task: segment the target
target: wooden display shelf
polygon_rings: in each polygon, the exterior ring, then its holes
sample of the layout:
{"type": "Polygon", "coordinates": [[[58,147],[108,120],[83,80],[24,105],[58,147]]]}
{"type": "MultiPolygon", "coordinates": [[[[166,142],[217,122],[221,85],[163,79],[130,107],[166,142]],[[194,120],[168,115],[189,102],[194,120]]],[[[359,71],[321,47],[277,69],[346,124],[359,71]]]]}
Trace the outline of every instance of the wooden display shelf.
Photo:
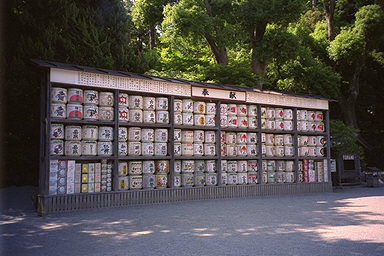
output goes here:
{"type": "Polygon", "coordinates": [[[218,158],[218,156],[174,156],[175,160],[217,160],[218,158]]]}
{"type": "Polygon", "coordinates": [[[222,156],[221,159],[224,160],[259,160],[259,157],[257,156],[222,156]]]}
{"type": "Polygon", "coordinates": [[[289,131],[285,130],[273,130],[267,129],[263,129],[262,128],[261,133],[276,134],[294,134],[294,131],[292,130],[289,131]]]}
{"type": "Polygon", "coordinates": [[[196,126],[180,125],[174,125],[175,130],[176,129],[189,130],[210,130],[215,131],[219,129],[215,126],[196,126]]]}
{"type": "Polygon", "coordinates": [[[327,133],[325,132],[310,132],[298,131],[298,135],[300,136],[300,135],[315,136],[327,136],[327,133]]]}
{"type": "Polygon", "coordinates": [[[149,123],[131,122],[121,122],[121,121],[117,124],[121,127],[137,127],[144,128],[165,128],[169,129],[171,125],[170,124],[160,123],[149,123]]]}
{"type": "Polygon", "coordinates": [[[67,119],[55,118],[51,118],[51,123],[71,124],[84,125],[105,125],[112,126],[116,123],[113,121],[106,121],[94,120],[96,121],[87,120],[67,119]]]}
{"type": "Polygon", "coordinates": [[[324,160],[328,158],[326,157],[319,157],[315,156],[317,157],[309,156],[304,156],[306,157],[299,156],[298,159],[301,160],[324,160]]]}
{"type": "Polygon", "coordinates": [[[224,127],[226,128],[221,128],[221,131],[232,132],[251,132],[249,133],[253,132],[255,133],[259,132],[259,129],[257,128],[242,128],[228,127],[224,127]]]}
{"type": "Polygon", "coordinates": [[[155,156],[119,156],[118,159],[121,160],[133,160],[137,161],[142,160],[169,160],[172,158],[169,156],[159,156],[153,155],[155,156]]]}
{"type": "Polygon", "coordinates": [[[287,157],[270,156],[264,156],[263,155],[262,160],[283,160],[281,161],[286,160],[295,160],[295,157],[294,156],[290,157],[286,156],[287,157]]]}
{"type": "Polygon", "coordinates": [[[116,157],[114,156],[61,156],[53,155],[48,158],[51,160],[68,160],[85,161],[91,161],[104,160],[104,159],[113,161],[112,160],[116,159],[116,157]]]}

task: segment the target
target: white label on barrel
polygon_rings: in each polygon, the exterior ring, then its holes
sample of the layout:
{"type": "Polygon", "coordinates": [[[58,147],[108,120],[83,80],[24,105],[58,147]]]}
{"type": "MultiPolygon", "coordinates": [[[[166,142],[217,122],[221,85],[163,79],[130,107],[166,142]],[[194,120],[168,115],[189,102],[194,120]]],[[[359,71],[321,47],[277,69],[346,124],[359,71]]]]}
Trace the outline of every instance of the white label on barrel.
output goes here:
{"type": "Polygon", "coordinates": [[[64,104],[58,104],[52,103],[51,106],[51,117],[58,118],[66,118],[66,105],[64,104]]]}
{"type": "Polygon", "coordinates": [[[248,105],[248,116],[252,117],[256,117],[257,115],[257,105],[248,105]]]}
{"type": "Polygon", "coordinates": [[[216,115],[216,104],[214,103],[207,103],[206,106],[206,114],[216,115]]]}
{"type": "Polygon", "coordinates": [[[181,129],[174,129],[174,142],[181,142],[181,129]]]}
{"type": "Polygon", "coordinates": [[[201,114],[205,114],[206,112],[206,103],[204,102],[194,102],[194,113],[201,114]]]}
{"type": "Polygon", "coordinates": [[[128,153],[128,147],[127,142],[119,142],[118,147],[119,155],[122,156],[126,156],[128,153]]]}
{"type": "Polygon", "coordinates": [[[156,98],[156,110],[168,110],[168,98],[158,97],[160,98],[156,98]]]}
{"type": "Polygon", "coordinates": [[[194,123],[194,118],[193,113],[182,113],[183,117],[183,124],[186,125],[193,125],[194,123]]]}
{"type": "Polygon", "coordinates": [[[178,112],[175,112],[174,115],[174,124],[178,125],[182,125],[183,124],[183,120],[182,113],[178,112]]]}
{"type": "Polygon", "coordinates": [[[216,135],[214,131],[206,131],[205,134],[205,142],[208,143],[215,143],[216,141],[216,135]]]}
{"type": "Polygon", "coordinates": [[[155,145],[155,155],[160,156],[166,156],[167,154],[167,143],[160,143],[156,142],[155,145]]]}
{"type": "Polygon", "coordinates": [[[155,142],[167,142],[168,140],[168,130],[166,129],[155,129],[155,142]]]}
{"type": "Polygon", "coordinates": [[[200,126],[205,126],[206,123],[206,119],[204,114],[194,114],[194,124],[200,126]]]}
{"type": "Polygon", "coordinates": [[[154,155],[154,143],[150,142],[143,142],[142,145],[142,155],[145,156],[150,156],[154,155]]]}
{"type": "Polygon", "coordinates": [[[196,130],[194,131],[193,132],[193,142],[197,143],[201,142],[200,143],[204,142],[204,139],[205,135],[204,131],[200,130],[196,130]]]}
{"type": "Polygon", "coordinates": [[[182,107],[182,100],[175,99],[174,102],[174,112],[182,112],[183,108],[182,107]]]}
{"type": "Polygon", "coordinates": [[[136,156],[140,155],[142,150],[141,149],[141,143],[139,142],[129,142],[128,145],[128,155],[131,155],[136,156]]]}
{"type": "Polygon", "coordinates": [[[143,161],[143,173],[146,174],[151,174],[155,173],[155,161],[143,161]]]}
{"type": "Polygon", "coordinates": [[[59,103],[63,104],[67,103],[67,89],[64,88],[52,87],[51,92],[51,101],[54,103],[59,103]]]}
{"type": "Polygon", "coordinates": [[[193,111],[193,101],[189,99],[186,99],[182,100],[182,102],[183,112],[192,113],[193,111]]]}
{"type": "Polygon", "coordinates": [[[143,97],[143,109],[145,110],[149,110],[154,111],[156,109],[155,105],[156,99],[155,97],[143,97]]]}
{"type": "Polygon", "coordinates": [[[66,126],[65,129],[65,139],[68,140],[75,140],[77,141],[82,139],[82,128],[79,126],[66,126]]]}
{"type": "Polygon", "coordinates": [[[108,156],[112,155],[113,151],[112,144],[112,142],[107,142],[99,141],[97,145],[98,149],[98,155],[104,155],[108,156]]]}
{"type": "Polygon", "coordinates": [[[204,153],[204,148],[202,143],[194,143],[193,146],[193,155],[198,156],[202,156],[204,153]]]}
{"type": "Polygon", "coordinates": [[[222,104],[221,103],[220,108],[221,115],[228,115],[228,105],[226,104],[222,104]]]}
{"type": "Polygon", "coordinates": [[[168,124],[169,122],[169,112],[167,111],[156,111],[156,122],[159,123],[164,123],[168,124]]]}
{"type": "Polygon", "coordinates": [[[113,127],[110,127],[102,126],[100,127],[99,128],[99,141],[112,141],[113,139],[113,127]]]}
{"type": "Polygon", "coordinates": [[[241,104],[237,105],[237,115],[240,116],[247,116],[247,105],[246,105],[241,104]]]}
{"type": "Polygon", "coordinates": [[[128,137],[128,129],[125,127],[119,127],[119,141],[127,141],[128,137]]]}

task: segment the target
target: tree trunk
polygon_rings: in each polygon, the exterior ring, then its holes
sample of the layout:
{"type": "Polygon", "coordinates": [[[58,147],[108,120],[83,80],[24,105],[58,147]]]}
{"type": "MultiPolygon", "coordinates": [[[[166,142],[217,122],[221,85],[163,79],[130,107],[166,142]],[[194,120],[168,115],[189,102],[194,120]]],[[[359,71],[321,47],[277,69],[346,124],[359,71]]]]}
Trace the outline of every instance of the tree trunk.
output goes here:
{"type": "Polygon", "coordinates": [[[150,27],[149,36],[149,45],[151,50],[153,50],[155,47],[155,42],[156,34],[155,27],[153,26],[150,27]]]}
{"type": "Polygon", "coordinates": [[[328,3],[330,4],[323,3],[325,15],[326,16],[328,31],[328,39],[329,41],[333,41],[335,37],[334,26],[334,18],[335,6],[336,0],[329,0],[328,3]]]}
{"type": "Polygon", "coordinates": [[[263,77],[265,73],[266,69],[268,65],[268,61],[266,60],[261,59],[259,54],[257,52],[257,48],[262,42],[266,29],[267,24],[263,22],[264,23],[258,23],[255,27],[250,36],[251,46],[252,51],[251,56],[251,67],[252,73],[258,75],[258,79],[257,88],[261,90],[263,87],[263,77]]]}
{"type": "Polygon", "coordinates": [[[222,46],[218,46],[214,37],[211,35],[207,33],[204,36],[206,39],[210,47],[212,53],[214,57],[216,65],[217,64],[228,65],[228,57],[227,53],[226,48],[222,46]]]}

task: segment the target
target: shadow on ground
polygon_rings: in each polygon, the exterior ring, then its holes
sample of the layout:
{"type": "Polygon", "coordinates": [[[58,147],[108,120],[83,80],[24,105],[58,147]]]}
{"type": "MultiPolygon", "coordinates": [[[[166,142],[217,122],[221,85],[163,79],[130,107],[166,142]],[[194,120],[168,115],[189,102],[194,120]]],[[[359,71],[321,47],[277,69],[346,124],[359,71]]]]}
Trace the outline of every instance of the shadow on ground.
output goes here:
{"type": "Polygon", "coordinates": [[[327,193],[221,200],[199,201],[124,208],[93,210],[62,214],[52,214],[44,218],[37,217],[28,195],[32,193],[33,188],[26,188],[13,188],[0,191],[3,200],[0,219],[2,255],[179,255],[363,255],[384,255],[384,187],[376,188],[350,188],[327,193]]]}

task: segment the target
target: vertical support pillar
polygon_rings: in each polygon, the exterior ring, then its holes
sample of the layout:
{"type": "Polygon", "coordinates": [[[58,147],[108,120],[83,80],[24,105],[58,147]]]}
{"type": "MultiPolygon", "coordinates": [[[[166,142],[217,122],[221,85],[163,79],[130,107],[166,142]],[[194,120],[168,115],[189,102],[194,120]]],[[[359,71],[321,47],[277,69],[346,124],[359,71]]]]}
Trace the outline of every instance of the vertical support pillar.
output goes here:
{"type": "Polygon", "coordinates": [[[168,139],[169,143],[169,152],[168,152],[170,157],[169,168],[169,186],[170,188],[174,188],[174,164],[175,160],[174,151],[174,106],[174,100],[175,100],[174,96],[171,96],[170,98],[170,102],[169,106],[170,114],[169,112],[170,118],[169,117],[170,122],[170,126],[168,139]]]}
{"type": "Polygon", "coordinates": [[[258,163],[257,161],[258,176],[258,180],[259,184],[263,184],[263,178],[262,180],[263,175],[262,164],[262,134],[261,136],[262,130],[262,121],[261,123],[262,116],[261,109],[261,105],[257,105],[257,130],[256,128],[257,134],[257,155],[258,163]]]}
{"type": "Polygon", "coordinates": [[[299,183],[299,164],[298,147],[299,149],[298,140],[298,135],[297,116],[297,108],[294,108],[293,111],[293,127],[294,131],[293,138],[294,156],[294,171],[295,183],[299,183]]]}
{"type": "Polygon", "coordinates": [[[215,127],[217,128],[216,133],[216,146],[217,166],[217,185],[220,186],[222,185],[221,174],[222,173],[221,166],[221,123],[220,125],[221,119],[221,101],[217,101],[216,108],[216,122],[215,127]]]}

